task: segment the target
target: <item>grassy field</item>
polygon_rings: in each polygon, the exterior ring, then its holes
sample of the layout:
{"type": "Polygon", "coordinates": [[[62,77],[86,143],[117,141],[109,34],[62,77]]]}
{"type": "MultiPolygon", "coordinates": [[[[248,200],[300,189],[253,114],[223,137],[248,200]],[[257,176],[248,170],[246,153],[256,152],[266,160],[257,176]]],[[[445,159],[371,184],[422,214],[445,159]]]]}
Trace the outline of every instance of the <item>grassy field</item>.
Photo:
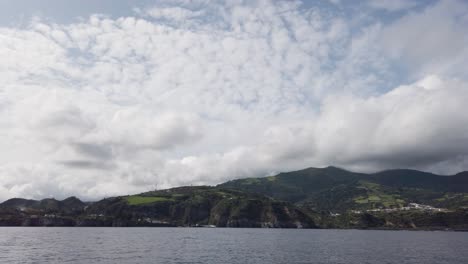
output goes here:
{"type": "Polygon", "coordinates": [[[353,198],[354,202],[361,205],[368,204],[372,207],[380,207],[382,206],[386,208],[395,207],[399,207],[404,206],[405,202],[398,194],[388,194],[384,192],[379,184],[371,183],[372,182],[361,181],[360,183],[362,187],[360,187],[366,189],[367,195],[363,195],[353,198]]]}
{"type": "Polygon", "coordinates": [[[152,203],[157,202],[172,201],[172,199],[167,197],[155,197],[137,196],[129,196],[124,198],[127,200],[128,205],[139,205],[152,203]]]}

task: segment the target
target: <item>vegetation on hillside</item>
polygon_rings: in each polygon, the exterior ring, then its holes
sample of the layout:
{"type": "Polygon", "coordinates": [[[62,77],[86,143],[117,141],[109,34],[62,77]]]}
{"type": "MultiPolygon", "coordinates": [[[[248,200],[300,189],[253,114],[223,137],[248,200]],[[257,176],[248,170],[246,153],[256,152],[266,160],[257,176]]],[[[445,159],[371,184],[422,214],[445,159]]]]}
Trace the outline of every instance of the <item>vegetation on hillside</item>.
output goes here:
{"type": "Polygon", "coordinates": [[[400,208],[412,203],[418,203],[451,209],[468,208],[468,175],[459,174],[454,176],[442,176],[411,170],[394,170],[371,174],[356,173],[333,167],[321,168],[311,168],[299,171],[285,173],[263,178],[233,180],[219,185],[219,187],[263,194],[273,198],[288,201],[300,206],[306,206],[317,211],[345,212],[351,210],[367,210],[379,208],[400,208]]]}
{"type": "Polygon", "coordinates": [[[206,226],[231,227],[329,228],[369,228],[392,229],[445,229],[468,230],[468,173],[462,173],[452,176],[442,176],[411,170],[395,170],[372,174],[355,173],[334,167],[321,168],[313,168],[266,177],[235,180],[213,187],[205,186],[181,187],[164,190],[157,190],[134,195],[107,198],[96,202],[85,203],[73,196],[64,200],[44,199],[39,201],[16,198],[0,203],[0,225],[51,226],[206,226]]]}

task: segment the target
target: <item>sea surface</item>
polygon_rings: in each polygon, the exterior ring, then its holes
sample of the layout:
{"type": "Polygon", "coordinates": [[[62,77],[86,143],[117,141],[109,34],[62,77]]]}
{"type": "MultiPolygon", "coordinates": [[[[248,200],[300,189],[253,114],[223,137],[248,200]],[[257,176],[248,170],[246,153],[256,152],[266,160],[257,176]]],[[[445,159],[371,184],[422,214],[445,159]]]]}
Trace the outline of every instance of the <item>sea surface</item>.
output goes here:
{"type": "Polygon", "coordinates": [[[334,263],[358,264],[369,263],[416,263],[459,264],[468,263],[468,233],[460,232],[392,231],[332,230],[248,229],[208,228],[94,228],[0,227],[0,263],[84,263],[88,264],[97,263],[201,263],[205,264],[242,263],[334,263]]]}

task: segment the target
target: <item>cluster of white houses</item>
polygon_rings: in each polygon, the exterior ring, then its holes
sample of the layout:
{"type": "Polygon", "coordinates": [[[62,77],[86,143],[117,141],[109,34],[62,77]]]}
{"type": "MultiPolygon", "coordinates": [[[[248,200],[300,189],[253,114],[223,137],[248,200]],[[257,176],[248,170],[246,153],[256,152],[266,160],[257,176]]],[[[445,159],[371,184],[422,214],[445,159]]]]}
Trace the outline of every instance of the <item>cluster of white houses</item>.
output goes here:
{"type": "Polygon", "coordinates": [[[418,210],[426,211],[439,212],[446,212],[449,210],[444,208],[439,208],[433,207],[429,205],[425,205],[416,203],[410,203],[406,206],[397,208],[381,208],[365,210],[361,211],[362,210],[351,210],[352,213],[360,214],[364,212],[394,212],[399,211],[418,210]]]}

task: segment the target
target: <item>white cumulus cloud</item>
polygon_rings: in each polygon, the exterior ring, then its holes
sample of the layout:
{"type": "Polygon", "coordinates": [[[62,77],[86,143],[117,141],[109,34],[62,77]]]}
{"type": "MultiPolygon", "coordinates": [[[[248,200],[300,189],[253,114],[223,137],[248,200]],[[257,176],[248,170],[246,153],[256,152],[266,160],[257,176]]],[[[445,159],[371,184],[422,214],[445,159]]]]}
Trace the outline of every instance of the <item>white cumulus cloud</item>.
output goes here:
{"type": "Polygon", "coordinates": [[[467,76],[463,69],[467,67],[466,3],[459,1],[441,1],[405,11],[412,6],[400,3],[372,4],[376,7],[404,13],[386,20],[374,15],[375,8],[364,9],[353,21],[335,7],[309,6],[297,1],[164,1],[147,8],[137,8],[135,15],[114,18],[105,14],[95,15],[66,24],[35,18],[26,27],[0,26],[0,165],[0,199],[15,197],[40,198],[52,196],[62,198],[71,195],[92,199],[182,185],[219,183],[233,178],[257,176],[312,166],[335,165],[362,171],[371,171],[389,168],[406,167],[449,173],[467,169],[468,117],[463,108],[468,96],[467,76]]]}

